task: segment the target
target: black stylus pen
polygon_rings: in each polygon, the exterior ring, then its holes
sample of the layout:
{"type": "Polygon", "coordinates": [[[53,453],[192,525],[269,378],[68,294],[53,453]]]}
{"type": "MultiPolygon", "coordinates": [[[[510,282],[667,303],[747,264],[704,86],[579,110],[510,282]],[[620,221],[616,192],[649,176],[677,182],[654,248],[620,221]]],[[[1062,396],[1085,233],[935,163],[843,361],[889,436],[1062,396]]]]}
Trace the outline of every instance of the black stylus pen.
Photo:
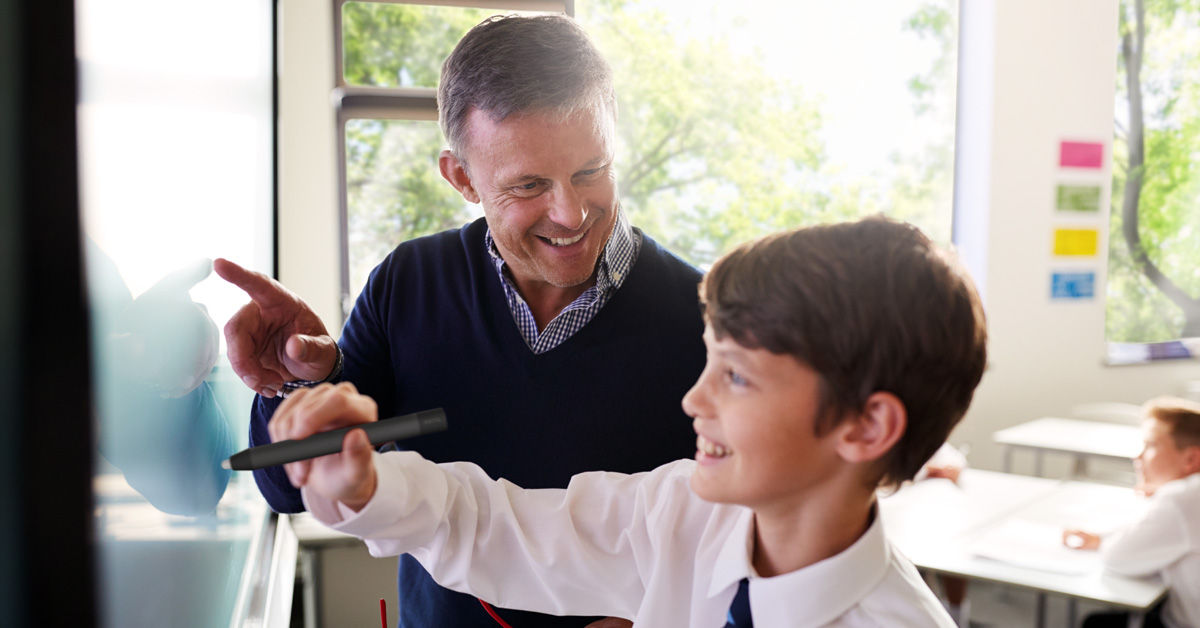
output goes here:
{"type": "Polygon", "coordinates": [[[393,441],[446,430],[447,422],[443,409],[437,408],[360,425],[341,428],[316,434],[300,440],[286,440],[250,448],[235,454],[221,464],[223,468],[235,470],[254,470],[340,452],[345,434],[354,429],[363,429],[372,445],[377,446],[393,441]]]}

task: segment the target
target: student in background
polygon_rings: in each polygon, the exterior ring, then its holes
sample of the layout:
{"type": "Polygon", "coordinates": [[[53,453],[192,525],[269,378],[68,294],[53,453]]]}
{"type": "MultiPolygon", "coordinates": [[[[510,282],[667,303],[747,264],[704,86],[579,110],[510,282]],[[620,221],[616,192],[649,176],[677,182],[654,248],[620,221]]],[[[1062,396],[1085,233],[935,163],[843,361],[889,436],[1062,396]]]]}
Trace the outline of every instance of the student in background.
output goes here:
{"type": "MultiPolygon", "coordinates": [[[[1166,601],[1147,615],[1144,627],[1165,626],[1175,628],[1200,626],[1200,404],[1177,398],[1164,397],[1147,402],[1144,411],[1144,449],[1134,462],[1137,479],[1136,490],[1150,499],[1150,506],[1140,519],[1108,539],[1082,530],[1064,530],[1063,541],[1067,546],[1082,550],[1100,550],[1105,570],[1128,576],[1160,575],[1170,590],[1166,601]]],[[[1126,612],[1089,615],[1084,625],[1088,628],[1126,625],[1126,612]]]]}
{"type": "MultiPolygon", "coordinates": [[[[591,473],[576,475],[566,489],[522,490],[469,463],[433,464],[414,452],[374,452],[360,429],[348,433],[339,454],[287,465],[285,470],[317,520],[363,538],[376,557],[410,551],[442,585],[517,607],[558,614],[602,614],[634,618],[635,625],[657,628],[727,625],[769,627],[822,626],[952,627],[953,623],[913,566],[887,542],[874,497],[879,484],[895,485],[914,476],[965,413],[986,364],[986,333],[981,305],[966,275],[914,227],[878,217],[857,222],[784,232],[741,246],[718,261],[702,282],[708,364],[682,402],[697,435],[695,460],[680,460],[641,474],[591,473]]],[[[314,433],[376,420],[375,403],[344,384],[300,391],[283,402],[272,420],[272,432],[279,438],[303,438],[314,433]]]]}

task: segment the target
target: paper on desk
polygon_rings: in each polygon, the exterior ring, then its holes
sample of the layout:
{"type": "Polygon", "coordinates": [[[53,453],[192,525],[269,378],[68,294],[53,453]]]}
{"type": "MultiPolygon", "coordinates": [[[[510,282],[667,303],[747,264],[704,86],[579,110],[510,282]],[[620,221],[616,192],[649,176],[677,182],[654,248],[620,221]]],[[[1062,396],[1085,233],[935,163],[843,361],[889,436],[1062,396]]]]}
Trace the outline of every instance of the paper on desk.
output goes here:
{"type": "Polygon", "coordinates": [[[1010,518],[1002,521],[984,530],[969,546],[970,554],[977,556],[1037,570],[1070,575],[1084,574],[1100,570],[1098,552],[1073,550],[1062,545],[1062,526],[1031,521],[1018,518],[1010,518]]]}

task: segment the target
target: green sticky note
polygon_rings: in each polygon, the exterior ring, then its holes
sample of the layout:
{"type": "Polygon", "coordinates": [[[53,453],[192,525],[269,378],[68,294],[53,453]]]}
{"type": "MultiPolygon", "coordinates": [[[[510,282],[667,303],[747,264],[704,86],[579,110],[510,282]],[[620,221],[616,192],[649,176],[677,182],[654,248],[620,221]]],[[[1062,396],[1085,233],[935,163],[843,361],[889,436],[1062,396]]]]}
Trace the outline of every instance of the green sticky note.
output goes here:
{"type": "Polygon", "coordinates": [[[1087,212],[1098,212],[1101,198],[1101,187],[1093,185],[1057,185],[1057,194],[1056,209],[1064,211],[1087,212]]]}

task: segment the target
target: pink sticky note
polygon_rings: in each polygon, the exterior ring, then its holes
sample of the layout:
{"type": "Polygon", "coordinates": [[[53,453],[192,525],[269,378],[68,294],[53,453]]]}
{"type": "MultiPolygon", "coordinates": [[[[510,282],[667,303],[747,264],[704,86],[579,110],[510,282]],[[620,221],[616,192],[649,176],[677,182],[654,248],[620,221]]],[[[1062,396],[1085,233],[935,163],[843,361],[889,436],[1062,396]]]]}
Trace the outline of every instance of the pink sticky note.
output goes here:
{"type": "Polygon", "coordinates": [[[1104,144],[1096,142],[1084,142],[1062,141],[1060,145],[1060,167],[1101,168],[1103,163],[1104,144]]]}

